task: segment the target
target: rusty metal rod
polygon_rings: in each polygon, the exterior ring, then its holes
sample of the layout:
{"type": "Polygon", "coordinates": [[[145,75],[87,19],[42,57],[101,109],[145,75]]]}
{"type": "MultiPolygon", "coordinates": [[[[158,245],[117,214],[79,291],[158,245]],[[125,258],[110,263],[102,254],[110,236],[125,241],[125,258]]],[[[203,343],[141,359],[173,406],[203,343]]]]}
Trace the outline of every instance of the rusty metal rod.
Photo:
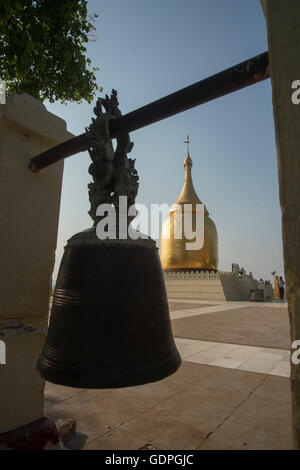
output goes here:
{"type": "MultiPolygon", "coordinates": [[[[125,132],[131,132],[194,107],[269,78],[268,66],[269,64],[268,51],[263,53],[207,78],[158,100],[109,122],[111,138],[114,138],[125,132]]],[[[90,144],[87,132],[80,135],[58,145],[32,158],[29,162],[29,166],[32,171],[38,171],[50,165],[75,154],[88,149],[90,144]]]]}

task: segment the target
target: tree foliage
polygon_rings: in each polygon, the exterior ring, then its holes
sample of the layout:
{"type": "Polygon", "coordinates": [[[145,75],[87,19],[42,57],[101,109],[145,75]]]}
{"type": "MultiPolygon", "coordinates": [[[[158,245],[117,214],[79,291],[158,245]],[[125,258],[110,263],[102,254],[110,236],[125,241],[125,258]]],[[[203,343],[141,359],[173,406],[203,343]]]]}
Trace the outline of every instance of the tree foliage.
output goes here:
{"type": "Polygon", "coordinates": [[[88,41],[90,33],[95,30],[94,22],[97,15],[87,15],[87,0],[1,0],[0,7],[0,78],[6,82],[6,93],[27,93],[42,101],[48,98],[51,103],[57,100],[64,102],[69,100],[79,102],[84,99],[91,103],[97,88],[95,73],[98,68],[88,69],[92,61],[85,56],[86,49],[85,45],[88,41]]]}

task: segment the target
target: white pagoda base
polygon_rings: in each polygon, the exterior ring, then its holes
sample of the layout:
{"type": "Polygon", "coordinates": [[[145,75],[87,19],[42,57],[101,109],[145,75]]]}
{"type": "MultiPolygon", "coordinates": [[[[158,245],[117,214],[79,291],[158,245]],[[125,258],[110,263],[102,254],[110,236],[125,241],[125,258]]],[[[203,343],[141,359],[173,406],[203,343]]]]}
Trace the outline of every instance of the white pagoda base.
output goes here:
{"type": "Polygon", "coordinates": [[[178,271],[172,272],[164,272],[164,276],[167,292],[169,298],[186,298],[204,300],[212,300],[247,301],[251,301],[250,294],[251,290],[263,290],[264,292],[261,298],[265,300],[273,300],[274,291],[271,284],[261,284],[253,277],[251,273],[249,275],[245,274],[241,276],[237,273],[222,271],[190,271],[186,272],[178,271]]]}

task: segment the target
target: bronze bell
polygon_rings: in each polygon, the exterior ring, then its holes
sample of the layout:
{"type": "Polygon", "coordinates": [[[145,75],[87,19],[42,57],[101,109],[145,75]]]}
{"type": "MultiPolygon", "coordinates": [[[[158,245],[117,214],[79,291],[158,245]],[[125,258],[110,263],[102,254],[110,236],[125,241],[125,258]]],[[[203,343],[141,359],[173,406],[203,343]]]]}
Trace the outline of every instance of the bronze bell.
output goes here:
{"type": "Polygon", "coordinates": [[[119,115],[115,91],[109,99],[99,100],[95,109],[96,118],[88,130],[93,140],[89,152],[93,161],[89,169],[94,181],[90,185],[91,215],[95,223],[92,228],[74,235],[68,242],[62,259],[54,294],[50,322],[45,346],[37,365],[42,377],[51,382],[72,387],[89,388],[111,388],[138,385],[159,380],[174,373],[180,366],[181,360],[173,339],[163,274],[155,242],[151,238],[125,239],[121,237],[99,239],[96,228],[101,217],[97,217],[97,207],[104,201],[111,203],[118,209],[117,196],[126,194],[130,203],[134,202],[138,187],[138,179],[133,160],[126,158],[133,145],[126,134],[117,141],[117,147],[114,152],[107,130],[108,117],[119,115]],[[102,116],[101,106],[108,112],[102,116]]]}
{"type": "Polygon", "coordinates": [[[39,369],[46,380],[63,385],[84,388],[107,388],[131,386],[159,380],[175,372],[180,364],[180,358],[173,340],[169,316],[168,306],[162,271],[155,243],[150,239],[121,243],[125,240],[100,241],[95,234],[95,229],[91,229],[80,233],[70,239],[64,253],[54,295],[50,323],[45,347],[38,364],[39,369]]]}

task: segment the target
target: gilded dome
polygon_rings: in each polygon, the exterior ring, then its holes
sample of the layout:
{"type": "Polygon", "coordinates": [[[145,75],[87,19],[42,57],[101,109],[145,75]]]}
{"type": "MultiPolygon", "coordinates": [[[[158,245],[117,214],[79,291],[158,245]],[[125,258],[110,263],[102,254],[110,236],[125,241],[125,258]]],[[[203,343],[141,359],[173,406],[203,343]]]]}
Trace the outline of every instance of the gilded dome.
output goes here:
{"type": "Polygon", "coordinates": [[[190,269],[205,270],[216,270],[218,266],[218,240],[217,231],[214,223],[210,217],[205,205],[203,206],[194,188],[191,174],[192,162],[188,149],[186,157],[184,161],[185,177],[183,188],[178,199],[171,209],[168,217],[164,222],[162,227],[160,255],[163,270],[186,270],[190,269]],[[184,215],[188,210],[191,212],[192,229],[196,234],[194,239],[187,239],[184,235],[184,215]],[[197,229],[199,233],[196,232],[196,210],[204,212],[204,228],[203,223],[197,229]],[[187,244],[191,244],[198,238],[203,240],[204,235],[203,246],[199,249],[187,249],[187,244]],[[179,222],[182,237],[178,239],[178,226],[179,222]],[[191,205],[189,210],[185,203],[191,205]]]}

